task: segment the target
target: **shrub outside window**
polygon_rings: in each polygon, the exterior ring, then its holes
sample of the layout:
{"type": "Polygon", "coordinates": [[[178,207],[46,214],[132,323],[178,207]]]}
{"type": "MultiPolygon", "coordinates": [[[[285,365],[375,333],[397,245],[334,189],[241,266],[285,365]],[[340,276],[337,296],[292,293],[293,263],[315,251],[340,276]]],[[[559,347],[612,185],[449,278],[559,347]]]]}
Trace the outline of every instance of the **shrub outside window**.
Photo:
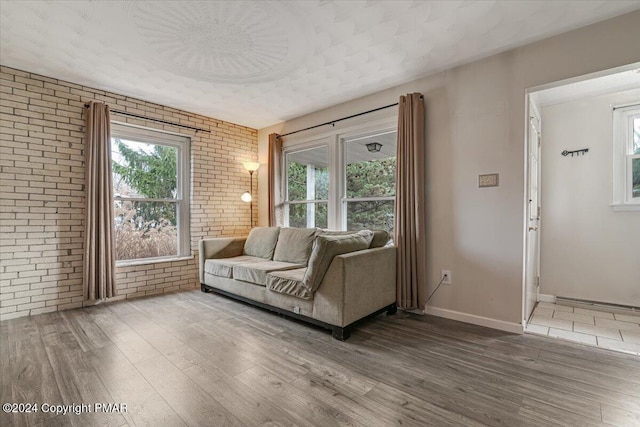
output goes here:
{"type": "Polygon", "coordinates": [[[285,217],[287,221],[287,226],[293,227],[310,228],[314,227],[327,228],[328,222],[329,177],[328,166],[328,154],[327,145],[318,147],[286,153],[286,188],[285,217]]]}
{"type": "Polygon", "coordinates": [[[116,261],[124,261],[171,258],[189,255],[189,149],[190,141],[187,137],[113,123],[111,143],[114,199],[114,230],[116,246],[116,261]]]}
{"type": "Polygon", "coordinates": [[[350,138],[343,140],[343,149],[345,153],[345,195],[343,199],[345,224],[347,230],[376,229],[383,229],[393,235],[396,179],[396,162],[397,132],[394,130],[367,136],[350,138]]]}
{"type": "Polygon", "coordinates": [[[346,230],[385,229],[393,236],[394,226],[397,132],[395,126],[395,117],[378,120],[378,122],[351,126],[342,133],[338,130],[325,133],[321,139],[313,137],[305,141],[285,141],[283,183],[284,226],[297,227],[315,227],[346,230]]]}

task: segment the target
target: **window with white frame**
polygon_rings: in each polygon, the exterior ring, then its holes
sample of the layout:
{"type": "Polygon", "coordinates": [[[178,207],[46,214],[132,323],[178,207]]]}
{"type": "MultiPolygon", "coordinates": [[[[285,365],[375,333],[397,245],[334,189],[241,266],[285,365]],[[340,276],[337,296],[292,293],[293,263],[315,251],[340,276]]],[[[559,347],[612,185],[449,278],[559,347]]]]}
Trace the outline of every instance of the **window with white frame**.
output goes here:
{"type": "Polygon", "coordinates": [[[326,145],[286,153],[286,194],[285,211],[286,225],[292,227],[310,228],[314,227],[327,228],[328,220],[329,177],[328,168],[328,150],[326,145]]]}
{"type": "Polygon", "coordinates": [[[183,136],[121,124],[112,123],[111,140],[112,166],[114,198],[114,228],[116,252],[116,260],[120,262],[137,260],[164,259],[190,255],[189,232],[189,165],[190,139],[183,136]]]}
{"type": "Polygon", "coordinates": [[[378,125],[361,125],[326,133],[320,138],[298,141],[287,141],[284,150],[284,225],[294,227],[315,227],[346,230],[383,229],[393,233],[394,223],[397,132],[394,119],[378,121],[378,125]]]}
{"type": "Polygon", "coordinates": [[[342,140],[344,155],[344,171],[343,222],[347,230],[380,229],[393,233],[394,225],[395,192],[396,184],[396,162],[397,132],[394,130],[370,135],[347,138],[342,140]]]}
{"type": "Polygon", "coordinates": [[[640,210],[640,106],[635,106],[616,108],[614,112],[614,162],[613,169],[614,173],[613,180],[614,185],[613,194],[613,203],[614,209],[625,210],[640,210]]]}

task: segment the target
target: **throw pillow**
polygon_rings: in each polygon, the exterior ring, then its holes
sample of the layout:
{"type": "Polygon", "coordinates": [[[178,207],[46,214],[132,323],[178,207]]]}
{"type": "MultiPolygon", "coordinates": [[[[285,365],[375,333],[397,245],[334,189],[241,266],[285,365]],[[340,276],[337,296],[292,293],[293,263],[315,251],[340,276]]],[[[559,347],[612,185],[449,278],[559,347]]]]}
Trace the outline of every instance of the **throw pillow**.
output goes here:
{"type": "Polygon", "coordinates": [[[390,240],[390,236],[388,232],[384,230],[373,230],[373,238],[371,243],[370,248],[375,248],[384,247],[389,241],[390,240]]]}
{"type": "Polygon", "coordinates": [[[374,234],[366,229],[352,234],[344,235],[319,235],[315,240],[308,267],[303,280],[303,285],[311,292],[315,292],[320,285],[332,261],[335,256],[360,250],[368,249],[371,243],[374,234]]]}

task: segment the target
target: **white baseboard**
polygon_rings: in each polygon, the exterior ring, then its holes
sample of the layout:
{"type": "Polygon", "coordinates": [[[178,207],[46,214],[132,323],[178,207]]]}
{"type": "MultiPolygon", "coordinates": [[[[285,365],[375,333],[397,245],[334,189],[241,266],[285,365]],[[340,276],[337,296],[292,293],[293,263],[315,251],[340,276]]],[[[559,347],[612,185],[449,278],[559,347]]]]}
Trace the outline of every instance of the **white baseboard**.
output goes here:
{"type": "Polygon", "coordinates": [[[449,319],[473,324],[514,333],[523,334],[524,332],[524,326],[520,324],[470,314],[436,307],[427,306],[425,310],[427,314],[433,315],[449,319]]]}
{"type": "Polygon", "coordinates": [[[540,302],[544,302],[555,303],[556,301],[556,297],[555,295],[543,294],[538,294],[538,301],[540,302]]]}

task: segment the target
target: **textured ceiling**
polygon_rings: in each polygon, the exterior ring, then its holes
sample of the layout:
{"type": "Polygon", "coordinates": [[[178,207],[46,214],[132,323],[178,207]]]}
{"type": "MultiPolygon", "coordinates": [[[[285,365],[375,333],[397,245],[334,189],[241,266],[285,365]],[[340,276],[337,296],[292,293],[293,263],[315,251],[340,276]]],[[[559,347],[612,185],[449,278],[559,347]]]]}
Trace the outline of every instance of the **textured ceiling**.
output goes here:
{"type": "Polygon", "coordinates": [[[640,8],[637,1],[234,1],[0,1],[0,64],[151,101],[252,127],[259,128],[406,82],[429,73],[463,63],[640,8]]]}

